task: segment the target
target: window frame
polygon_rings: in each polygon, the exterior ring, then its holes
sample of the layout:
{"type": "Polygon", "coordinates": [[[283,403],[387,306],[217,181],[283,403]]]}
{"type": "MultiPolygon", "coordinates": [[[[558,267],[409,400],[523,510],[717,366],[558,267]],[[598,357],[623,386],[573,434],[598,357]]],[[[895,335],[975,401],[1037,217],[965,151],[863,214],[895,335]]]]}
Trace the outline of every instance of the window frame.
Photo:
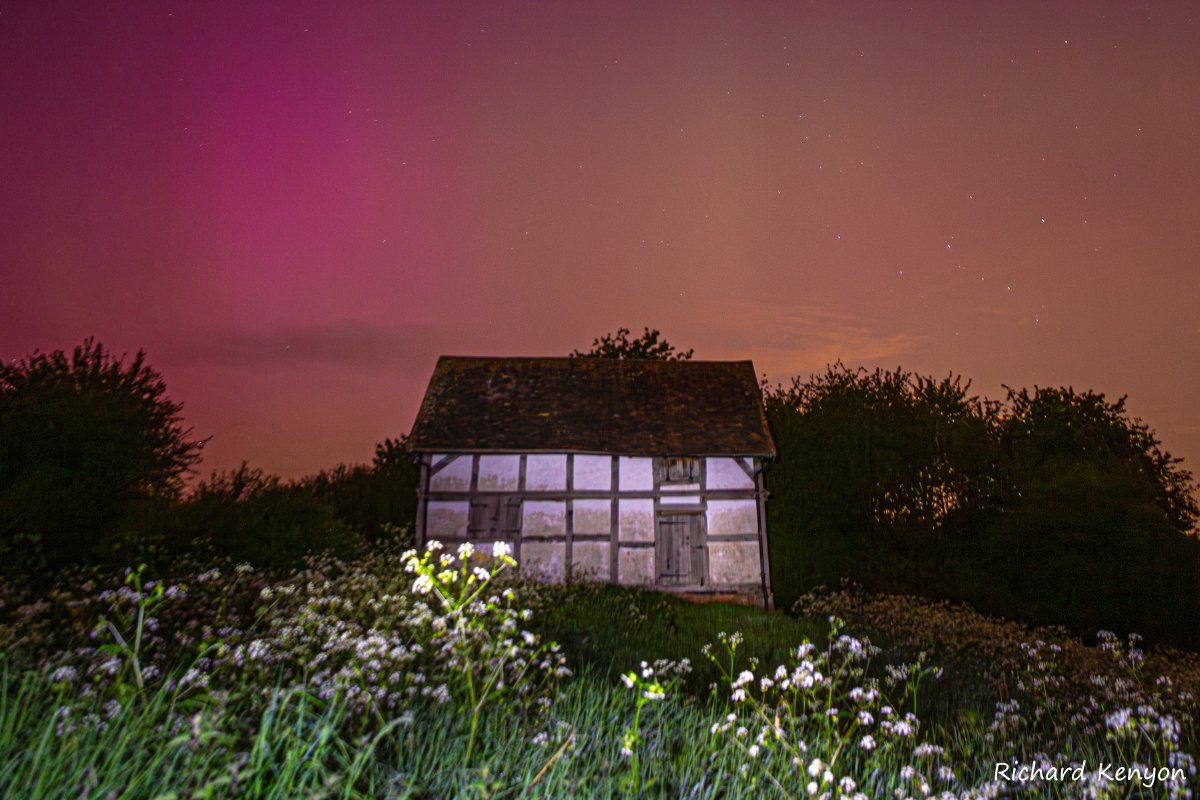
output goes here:
{"type": "Polygon", "coordinates": [[[699,484],[701,475],[701,457],[687,456],[665,456],[655,458],[654,468],[659,485],[670,486],[699,484]],[[686,467],[683,476],[679,475],[679,469],[686,467]]]}
{"type": "Polygon", "coordinates": [[[519,536],[522,525],[523,502],[520,495],[488,494],[471,497],[469,504],[467,526],[467,537],[474,540],[481,539],[510,539],[519,536]],[[479,514],[483,515],[482,521],[479,514]]]}

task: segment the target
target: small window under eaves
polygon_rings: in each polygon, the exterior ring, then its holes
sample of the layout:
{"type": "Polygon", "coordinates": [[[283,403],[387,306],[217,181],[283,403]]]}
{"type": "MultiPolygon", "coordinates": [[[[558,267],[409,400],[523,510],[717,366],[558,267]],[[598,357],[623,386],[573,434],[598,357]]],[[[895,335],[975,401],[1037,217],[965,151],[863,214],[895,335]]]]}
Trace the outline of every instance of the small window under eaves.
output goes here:
{"type": "Polygon", "coordinates": [[[659,483],[663,485],[688,484],[698,483],[700,478],[700,459],[695,457],[664,457],[655,459],[655,472],[659,483]]]}

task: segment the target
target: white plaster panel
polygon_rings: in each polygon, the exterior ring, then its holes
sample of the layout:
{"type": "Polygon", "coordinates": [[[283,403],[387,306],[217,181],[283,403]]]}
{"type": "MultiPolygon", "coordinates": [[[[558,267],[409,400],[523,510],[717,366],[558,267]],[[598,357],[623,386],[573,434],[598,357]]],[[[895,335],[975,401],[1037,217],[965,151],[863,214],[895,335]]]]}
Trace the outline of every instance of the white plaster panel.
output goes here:
{"type": "Polygon", "coordinates": [[[537,580],[553,582],[560,582],[565,580],[565,542],[537,542],[523,541],[521,551],[521,569],[526,575],[537,580]]]}
{"type": "Polygon", "coordinates": [[[426,516],[426,539],[435,539],[441,536],[466,536],[468,528],[469,502],[465,501],[429,501],[426,516]]]}
{"type": "Polygon", "coordinates": [[[619,503],[619,540],[624,541],[654,541],[655,536],[654,525],[654,505],[652,499],[621,499],[619,503]]]}
{"type": "Polygon", "coordinates": [[[566,455],[527,455],[526,478],[526,489],[530,491],[561,491],[566,489],[566,455]]]}
{"type": "Polygon", "coordinates": [[[572,579],[584,581],[605,581],[609,580],[610,562],[610,542],[581,542],[575,541],[572,546],[572,579]]]}
{"type": "Polygon", "coordinates": [[[608,456],[584,455],[575,455],[574,460],[574,472],[573,487],[578,490],[607,491],[611,489],[612,477],[612,458],[608,456]]]}
{"type": "Polygon", "coordinates": [[[478,479],[478,489],[485,491],[514,491],[518,488],[520,456],[514,455],[494,455],[492,456],[480,456],[478,479]]]}
{"type": "Polygon", "coordinates": [[[715,585],[746,583],[757,583],[761,581],[761,567],[758,543],[754,541],[748,542],[709,542],[708,547],[710,580],[715,585]]]}
{"type": "Polygon", "coordinates": [[[577,533],[592,534],[606,534],[611,532],[611,502],[607,500],[575,500],[573,506],[573,531],[577,533]]]}
{"type": "Polygon", "coordinates": [[[649,585],[655,582],[655,548],[620,548],[618,556],[618,583],[628,585],[649,585]]]}
{"type": "Polygon", "coordinates": [[[708,458],[706,461],[707,489],[755,489],[755,483],[738,464],[734,458],[708,458]]]}
{"type": "MultiPolygon", "coordinates": [[[[472,456],[458,456],[430,478],[430,489],[436,491],[467,491],[470,487],[472,464],[472,456]]],[[[433,461],[435,465],[441,456],[434,456],[433,461]]]]}
{"type": "Polygon", "coordinates": [[[653,462],[652,458],[630,457],[619,457],[619,489],[624,490],[653,490],[653,462]]]}
{"type": "Polygon", "coordinates": [[[758,532],[757,506],[755,500],[710,500],[707,505],[708,525],[708,533],[713,535],[724,534],[752,534],[758,532]]]}
{"type": "Polygon", "coordinates": [[[663,494],[685,492],[697,492],[701,489],[699,483],[691,483],[687,484],[661,484],[661,490],[663,494]]]}
{"type": "Polygon", "coordinates": [[[696,495],[680,495],[663,493],[660,498],[660,502],[664,505],[674,504],[679,505],[698,505],[702,502],[700,496],[696,495]]]}
{"type": "Polygon", "coordinates": [[[525,500],[522,505],[523,509],[522,538],[533,537],[564,536],[566,531],[566,506],[564,501],[535,501],[525,500]]]}

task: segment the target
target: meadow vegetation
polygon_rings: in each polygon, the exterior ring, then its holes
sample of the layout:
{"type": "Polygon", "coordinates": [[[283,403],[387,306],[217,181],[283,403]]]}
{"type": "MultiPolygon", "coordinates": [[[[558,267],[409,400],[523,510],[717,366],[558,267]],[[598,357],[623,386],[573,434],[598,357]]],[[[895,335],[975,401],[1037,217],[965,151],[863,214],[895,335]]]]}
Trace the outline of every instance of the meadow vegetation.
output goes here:
{"type": "Polygon", "coordinates": [[[1005,796],[1184,797],[1195,776],[1200,660],[1174,652],[1149,652],[1107,633],[1092,647],[1058,630],[1026,628],[944,604],[841,592],[809,595],[793,616],[722,604],[699,605],[639,590],[597,585],[544,586],[516,580],[507,553],[484,559],[467,548],[449,553],[435,545],[423,552],[384,548],[352,561],[319,555],[297,571],[268,571],[230,562],[153,578],[143,571],[74,575],[35,601],[3,597],[4,690],[0,704],[0,792],[7,796],[318,797],[1001,797],[1005,796]],[[1081,780],[994,780],[997,762],[1081,770],[1081,780]],[[1117,779],[1104,764],[1139,770],[1137,781],[1117,779]],[[945,682],[966,702],[945,702],[945,682]]]}

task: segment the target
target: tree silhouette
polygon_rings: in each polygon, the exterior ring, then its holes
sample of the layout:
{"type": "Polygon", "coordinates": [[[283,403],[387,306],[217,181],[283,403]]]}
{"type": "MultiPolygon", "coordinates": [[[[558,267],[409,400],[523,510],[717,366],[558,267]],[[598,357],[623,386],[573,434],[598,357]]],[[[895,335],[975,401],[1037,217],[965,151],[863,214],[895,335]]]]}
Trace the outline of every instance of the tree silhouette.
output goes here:
{"type": "Polygon", "coordinates": [[[645,328],[643,334],[636,339],[629,339],[630,329],[620,327],[615,334],[607,334],[593,341],[591,350],[587,352],[576,350],[570,355],[574,357],[621,359],[640,359],[674,361],[691,360],[694,350],[680,351],[661,337],[661,333],[656,329],[645,328]]]}
{"type": "Polygon", "coordinates": [[[146,363],[144,350],[127,362],[90,337],[68,354],[61,350],[0,364],[0,538],[11,546],[14,535],[24,534],[40,540],[51,563],[80,560],[121,522],[137,500],[177,497],[186,471],[198,460],[201,443],[190,438],[191,431],[183,427],[180,404],[167,399],[164,379],[146,363]]]}
{"type": "Polygon", "coordinates": [[[1012,464],[1019,494],[1027,498],[1046,488],[1052,477],[1059,482],[1070,476],[1087,483],[1101,473],[1159,508],[1163,520],[1179,533],[1193,530],[1200,516],[1190,472],[1181,466],[1181,460],[1162,449],[1160,440],[1142,420],[1130,416],[1125,407],[1125,396],[1110,403],[1102,393],[1054,387],[1035,387],[1033,391],[1008,389],[1007,406],[1010,410],[1002,427],[1005,446],[1012,464]]]}

